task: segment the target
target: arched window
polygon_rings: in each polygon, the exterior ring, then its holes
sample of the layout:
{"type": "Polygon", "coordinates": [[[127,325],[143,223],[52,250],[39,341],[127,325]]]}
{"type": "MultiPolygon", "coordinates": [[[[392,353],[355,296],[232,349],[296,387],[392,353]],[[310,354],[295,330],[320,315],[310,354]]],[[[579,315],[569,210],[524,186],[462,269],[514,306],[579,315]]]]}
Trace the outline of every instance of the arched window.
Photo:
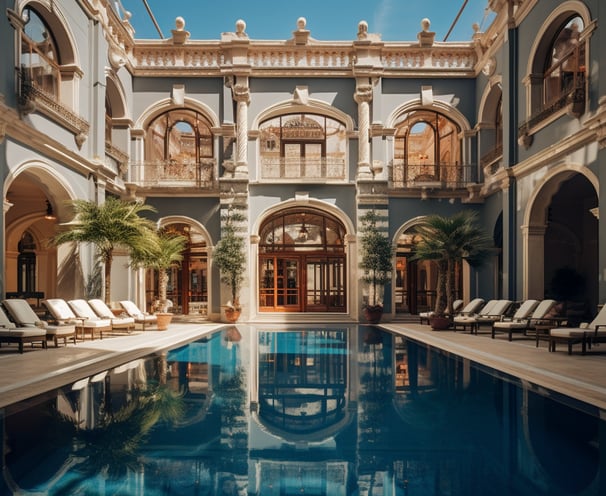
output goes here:
{"type": "Polygon", "coordinates": [[[163,113],[155,118],[150,124],[147,131],[147,151],[145,165],[145,179],[150,181],[191,182],[198,184],[206,184],[212,181],[214,164],[213,151],[213,136],[210,123],[207,118],[197,111],[189,109],[177,109],[163,113]]]}
{"type": "Polygon", "coordinates": [[[259,141],[261,172],[262,179],[294,179],[298,180],[337,179],[345,179],[346,137],[346,128],[343,123],[326,116],[308,113],[280,115],[264,121],[259,127],[259,141]]]}
{"type": "Polygon", "coordinates": [[[394,149],[394,182],[405,187],[412,187],[418,184],[424,184],[431,183],[437,186],[457,186],[462,179],[460,129],[457,124],[443,115],[432,110],[420,109],[405,113],[396,125],[396,129],[394,149]]]}
{"type": "Polygon", "coordinates": [[[38,89],[60,101],[60,96],[59,92],[61,79],[60,66],[60,56],[55,39],[51,30],[43,19],[33,8],[26,7],[22,15],[26,21],[22,34],[21,47],[21,56],[20,60],[22,73],[22,77],[38,89]]]}
{"type": "Polygon", "coordinates": [[[554,19],[540,31],[540,36],[529,59],[529,73],[524,81],[527,86],[527,119],[521,125],[518,131],[518,138],[524,142],[529,136],[562,114],[566,113],[578,117],[585,112],[587,85],[586,76],[587,44],[591,31],[588,31],[586,21],[588,14],[583,14],[563,8],[562,12],[554,14],[554,19]]]}
{"type": "Polygon", "coordinates": [[[583,20],[577,15],[561,24],[551,41],[551,45],[545,61],[544,84],[544,108],[554,104],[560,106],[566,103],[560,101],[571,95],[576,88],[584,87],[585,77],[585,44],[580,42],[580,35],[583,28],[583,20]]]}

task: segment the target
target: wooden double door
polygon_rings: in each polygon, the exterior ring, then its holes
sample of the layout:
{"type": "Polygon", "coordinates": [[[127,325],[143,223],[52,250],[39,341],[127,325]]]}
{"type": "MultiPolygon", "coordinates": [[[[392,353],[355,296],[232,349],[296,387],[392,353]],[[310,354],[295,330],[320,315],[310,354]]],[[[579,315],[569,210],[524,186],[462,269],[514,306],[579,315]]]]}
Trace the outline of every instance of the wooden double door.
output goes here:
{"type": "Polygon", "coordinates": [[[263,312],[346,312],[346,287],[345,260],[343,256],[334,256],[303,254],[282,255],[262,255],[259,260],[259,310],[263,312]]]}

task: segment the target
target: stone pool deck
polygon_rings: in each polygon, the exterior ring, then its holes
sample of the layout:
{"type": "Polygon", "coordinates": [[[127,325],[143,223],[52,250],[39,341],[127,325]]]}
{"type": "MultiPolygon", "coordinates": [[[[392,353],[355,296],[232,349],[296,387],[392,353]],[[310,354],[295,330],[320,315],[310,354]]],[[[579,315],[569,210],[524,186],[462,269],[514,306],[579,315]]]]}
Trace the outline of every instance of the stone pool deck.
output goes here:
{"type": "MultiPolygon", "coordinates": [[[[576,346],[574,355],[568,355],[564,346],[554,353],[548,352],[546,342],[541,342],[540,347],[536,349],[534,340],[517,338],[510,343],[504,335],[491,339],[490,334],[472,335],[468,333],[448,331],[431,331],[429,326],[410,323],[384,323],[381,327],[514,376],[597,407],[606,415],[606,343],[595,347],[583,357],[580,353],[580,346],[576,346]]],[[[3,345],[0,349],[0,408],[23,400],[57,387],[146,355],[157,350],[185,343],[209,333],[223,325],[219,323],[174,323],[165,331],[138,331],[131,334],[92,341],[84,341],[57,348],[51,347],[47,350],[27,347],[25,353],[19,354],[15,345],[3,345]]]]}

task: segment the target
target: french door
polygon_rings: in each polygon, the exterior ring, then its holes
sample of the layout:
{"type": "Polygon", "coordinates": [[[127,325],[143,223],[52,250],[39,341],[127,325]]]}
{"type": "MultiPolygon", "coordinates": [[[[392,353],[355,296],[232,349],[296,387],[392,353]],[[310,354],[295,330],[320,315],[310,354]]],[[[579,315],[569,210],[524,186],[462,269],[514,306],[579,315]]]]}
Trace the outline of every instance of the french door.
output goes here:
{"type": "Polygon", "coordinates": [[[260,256],[259,291],[259,303],[260,311],[311,312],[346,312],[345,270],[344,257],[339,256],[306,255],[297,254],[288,256],[268,255],[260,256]]]}

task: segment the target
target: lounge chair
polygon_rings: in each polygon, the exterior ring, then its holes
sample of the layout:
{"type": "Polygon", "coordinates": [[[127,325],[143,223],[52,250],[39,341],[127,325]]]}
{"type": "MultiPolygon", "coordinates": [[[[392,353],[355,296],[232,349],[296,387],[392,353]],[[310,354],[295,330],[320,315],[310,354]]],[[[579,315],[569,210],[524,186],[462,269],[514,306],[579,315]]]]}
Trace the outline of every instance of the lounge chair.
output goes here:
{"type": "Polygon", "coordinates": [[[23,299],[5,299],[2,303],[12,318],[20,327],[37,328],[45,328],[47,339],[53,340],[55,347],[57,347],[61,338],[66,346],[67,340],[70,339],[76,344],[76,326],[72,323],[68,324],[54,325],[40,319],[34,311],[27,300],[23,299]]]}
{"type": "Polygon", "coordinates": [[[492,322],[492,334],[491,336],[494,340],[496,332],[508,332],[508,341],[512,341],[513,332],[523,332],[525,336],[530,327],[532,317],[543,317],[545,314],[553,304],[549,305],[534,299],[528,299],[523,302],[510,319],[503,318],[499,321],[492,322]],[[536,316],[534,313],[542,303],[543,304],[536,316]]]}
{"type": "Polygon", "coordinates": [[[480,315],[488,315],[492,308],[498,300],[490,300],[484,304],[484,300],[480,298],[476,298],[466,306],[460,314],[455,316],[453,320],[453,328],[455,331],[461,326],[464,332],[468,326],[472,331],[476,323],[476,318],[480,315]],[[472,307],[472,302],[476,308],[468,310],[468,307],[472,307]]]}
{"type": "Polygon", "coordinates": [[[477,335],[479,330],[483,326],[489,326],[491,329],[495,321],[496,322],[502,320],[512,305],[512,300],[500,299],[491,307],[489,312],[484,313],[480,312],[476,318],[475,326],[472,325],[471,332],[477,335]]]}
{"type": "MultiPolygon", "coordinates": [[[[420,323],[423,324],[425,323],[429,324],[429,319],[433,316],[435,312],[433,311],[429,311],[427,312],[423,312],[419,313],[420,323]]],[[[458,299],[453,302],[453,309],[455,316],[463,307],[463,300],[459,299],[458,299]]]]}
{"type": "Polygon", "coordinates": [[[37,342],[41,343],[43,348],[47,349],[47,341],[46,330],[41,327],[31,328],[33,327],[20,327],[10,320],[2,308],[0,308],[0,347],[2,342],[11,343],[18,343],[19,354],[24,352],[24,344],[29,343],[33,344],[37,342]]]}
{"type": "Polygon", "coordinates": [[[157,324],[157,316],[144,312],[139,309],[135,303],[129,300],[121,300],[120,304],[125,311],[127,315],[134,318],[136,324],[140,324],[144,331],[147,325],[153,325],[157,324]]]}
{"type": "Polygon", "coordinates": [[[549,352],[555,352],[557,343],[565,343],[568,347],[568,354],[572,355],[572,348],[574,344],[581,344],[583,356],[589,347],[590,350],[592,345],[602,342],[606,342],[606,305],[604,305],[591,323],[581,323],[579,327],[574,328],[560,327],[550,329],[549,346],[549,352]]]}
{"type": "Polygon", "coordinates": [[[104,319],[110,319],[112,326],[112,330],[126,330],[129,334],[135,327],[135,319],[132,317],[124,315],[116,316],[103,300],[99,299],[90,299],[88,303],[97,316],[104,319]]]}
{"type": "Polygon", "coordinates": [[[103,332],[111,330],[111,321],[97,318],[93,320],[84,317],[80,317],[75,314],[72,309],[65,300],[58,298],[51,299],[43,300],[43,304],[57,323],[70,323],[75,325],[77,329],[80,329],[82,333],[82,339],[85,339],[86,333],[89,332],[93,341],[95,338],[95,333],[98,332],[101,339],[103,338],[103,332]]]}
{"type": "Polygon", "coordinates": [[[76,299],[66,301],[78,318],[84,318],[88,321],[101,321],[110,326],[109,330],[113,331],[120,330],[127,330],[129,333],[134,327],[134,319],[125,325],[119,322],[115,323],[114,322],[113,318],[100,317],[86,300],[82,299],[76,299]]]}

